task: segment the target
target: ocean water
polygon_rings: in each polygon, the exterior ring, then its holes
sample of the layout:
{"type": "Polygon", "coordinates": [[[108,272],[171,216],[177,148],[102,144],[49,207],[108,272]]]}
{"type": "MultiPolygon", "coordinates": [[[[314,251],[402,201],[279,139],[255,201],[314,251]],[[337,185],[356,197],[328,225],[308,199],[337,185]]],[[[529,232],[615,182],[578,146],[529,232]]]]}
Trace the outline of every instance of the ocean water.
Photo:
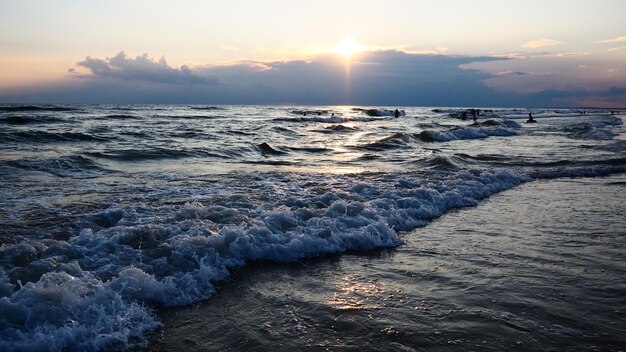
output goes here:
{"type": "Polygon", "coordinates": [[[619,349],[626,345],[624,244],[626,167],[626,129],[621,116],[605,110],[533,109],[537,124],[526,124],[527,109],[494,109],[483,111],[476,122],[457,118],[463,109],[403,108],[405,115],[394,119],[392,108],[372,107],[36,105],[28,106],[0,105],[0,350],[112,350],[144,348],[169,351],[184,345],[189,350],[300,348],[337,350],[504,349],[619,349]]]}

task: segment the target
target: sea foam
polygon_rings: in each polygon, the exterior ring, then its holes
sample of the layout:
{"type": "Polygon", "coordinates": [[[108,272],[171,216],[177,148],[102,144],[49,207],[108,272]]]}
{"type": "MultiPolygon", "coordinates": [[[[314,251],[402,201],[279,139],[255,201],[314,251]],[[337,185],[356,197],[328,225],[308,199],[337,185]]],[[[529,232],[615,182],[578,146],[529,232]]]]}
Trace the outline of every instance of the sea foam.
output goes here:
{"type": "Polygon", "coordinates": [[[145,333],[160,326],[151,309],[161,306],[181,306],[209,298],[215,293],[215,284],[229,276],[230,272],[251,262],[267,260],[281,262],[339,252],[398,246],[402,241],[397,232],[421,226],[452,208],[472,206],[485,197],[529,180],[527,176],[501,171],[462,171],[425,182],[414,178],[409,174],[373,174],[357,180],[352,176],[336,177],[324,192],[320,187],[323,176],[256,174],[248,192],[260,186],[261,192],[255,195],[238,194],[174,206],[147,208],[140,204],[123,208],[116,207],[87,216],[81,223],[91,225],[66,242],[36,241],[2,246],[3,267],[11,268],[0,276],[1,350],[60,350],[67,349],[94,350],[140,346],[146,343],[145,333]],[[10,255],[26,245],[23,261],[8,263],[10,255]],[[288,176],[289,182],[281,182],[288,176]]]}

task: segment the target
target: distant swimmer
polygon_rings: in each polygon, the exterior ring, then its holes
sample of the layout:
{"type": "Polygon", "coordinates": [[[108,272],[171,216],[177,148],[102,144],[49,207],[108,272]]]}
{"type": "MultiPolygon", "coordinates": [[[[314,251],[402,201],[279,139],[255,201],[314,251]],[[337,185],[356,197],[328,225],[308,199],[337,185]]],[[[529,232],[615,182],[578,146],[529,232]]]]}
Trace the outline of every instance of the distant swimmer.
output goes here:
{"type": "Polygon", "coordinates": [[[307,112],[304,112],[303,116],[307,116],[307,112]]]}
{"type": "Polygon", "coordinates": [[[529,117],[527,121],[525,122],[530,123],[536,123],[537,121],[533,118],[532,113],[527,114],[529,115],[529,117]]]}
{"type": "Polygon", "coordinates": [[[332,112],[331,117],[334,117],[335,115],[335,113],[333,113],[332,112]]]}
{"type": "Polygon", "coordinates": [[[400,116],[400,112],[397,108],[394,113],[395,118],[398,118],[400,116]]]}

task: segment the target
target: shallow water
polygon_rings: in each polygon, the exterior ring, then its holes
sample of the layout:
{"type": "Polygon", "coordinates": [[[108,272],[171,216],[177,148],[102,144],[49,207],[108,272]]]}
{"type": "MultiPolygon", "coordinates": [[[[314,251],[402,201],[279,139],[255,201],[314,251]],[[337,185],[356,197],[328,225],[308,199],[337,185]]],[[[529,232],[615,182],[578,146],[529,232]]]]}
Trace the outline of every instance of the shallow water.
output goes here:
{"type": "MultiPolygon", "coordinates": [[[[332,310],[360,312],[364,306],[381,315],[391,303],[399,316],[423,300],[430,305],[434,296],[448,299],[435,316],[444,321],[444,313],[469,304],[462,295],[450,299],[435,284],[453,282],[485,295],[516,295],[519,289],[508,284],[515,275],[503,269],[508,260],[520,260],[537,277],[548,275],[555,256],[590,265],[587,270],[618,270],[619,264],[612,265],[615,253],[571,238],[564,242],[559,236],[589,233],[586,226],[610,233],[606,219],[621,219],[624,183],[617,179],[609,192],[593,183],[623,176],[626,171],[626,129],[622,118],[600,109],[584,114],[572,109],[534,109],[537,124],[525,124],[527,109],[495,109],[483,112],[477,122],[458,119],[463,109],[404,108],[406,115],[395,119],[391,107],[188,106],[52,105],[26,106],[0,105],[0,338],[0,350],[119,350],[145,347],[173,309],[212,299],[233,272],[263,263],[274,269],[258,271],[272,287],[272,277],[314,258],[321,259],[311,266],[320,305],[292,309],[324,309],[322,295],[337,292],[332,310]],[[439,218],[472,213],[460,223],[476,222],[485,234],[507,233],[512,239],[525,239],[511,248],[505,243],[466,253],[475,243],[494,244],[488,241],[464,243],[473,232],[448,230],[439,218]],[[527,247],[525,240],[537,235],[534,225],[524,226],[524,214],[534,213],[532,220],[555,229],[554,241],[539,247],[527,247]],[[362,281],[362,273],[332,278],[336,266],[351,262],[366,271],[390,267],[374,281],[362,281]],[[402,270],[433,280],[422,283],[433,295],[404,296],[394,290],[407,291],[402,270]],[[436,244],[446,251],[406,261],[399,271],[388,265],[410,249],[436,244]],[[348,294],[346,303],[338,286],[343,281],[345,288],[369,284],[363,303],[348,294]],[[466,273],[498,275],[512,274],[496,286],[488,285],[490,276],[465,284],[466,273]],[[558,200],[570,188],[553,190],[559,184],[581,186],[578,198],[558,200]],[[578,203],[590,219],[582,226],[568,208],[578,203]],[[438,263],[437,271],[424,276],[425,259],[438,263]],[[496,199],[503,203],[496,210],[474,212],[496,199]],[[538,199],[503,196],[519,190],[538,199]],[[376,255],[340,256],[355,251],[376,251],[376,255]],[[512,214],[520,218],[503,224],[497,220],[512,214]],[[544,184],[549,198],[533,191],[544,184]],[[601,210],[616,207],[613,218],[601,210]],[[510,259],[492,254],[514,252],[510,259]]],[[[299,331],[312,328],[295,321],[284,321],[290,337],[280,341],[288,345],[300,344],[299,331]]],[[[406,328],[392,324],[378,329],[397,338],[406,328]]],[[[380,337],[371,332],[365,335],[375,340],[380,337]]],[[[529,299],[527,306],[542,306],[529,299]]],[[[594,240],[606,239],[602,232],[594,240]]],[[[525,288],[533,283],[519,281],[525,288]]]]}
{"type": "Polygon", "coordinates": [[[494,196],[476,207],[453,212],[418,230],[404,234],[405,245],[394,249],[367,253],[353,253],[289,265],[259,264],[244,269],[223,285],[213,299],[186,308],[163,311],[159,314],[165,329],[155,336],[152,351],[184,349],[190,351],[217,350],[283,351],[302,350],[369,350],[402,351],[427,350],[463,351],[541,350],[546,351],[581,350],[620,350],[626,345],[626,241],[626,194],[623,190],[626,179],[623,175],[598,179],[579,179],[535,181],[494,196]]]}

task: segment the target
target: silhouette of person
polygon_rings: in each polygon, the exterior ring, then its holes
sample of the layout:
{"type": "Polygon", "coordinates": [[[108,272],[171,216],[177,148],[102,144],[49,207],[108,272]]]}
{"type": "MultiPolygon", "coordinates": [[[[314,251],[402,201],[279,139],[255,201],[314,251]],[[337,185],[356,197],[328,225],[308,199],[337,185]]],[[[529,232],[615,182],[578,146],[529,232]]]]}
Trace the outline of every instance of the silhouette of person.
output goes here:
{"type": "Polygon", "coordinates": [[[527,121],[525,122],[530,123],[534,123],[537,121],[532,117],[532,113],[527,114],[529,115],[529,117],[527,121]]]}
{"type": "Polygon", "coordinates": [[[400,116],[400,112],[397,108],[394,113],[395,118],[398,118],[400,116]]]}

